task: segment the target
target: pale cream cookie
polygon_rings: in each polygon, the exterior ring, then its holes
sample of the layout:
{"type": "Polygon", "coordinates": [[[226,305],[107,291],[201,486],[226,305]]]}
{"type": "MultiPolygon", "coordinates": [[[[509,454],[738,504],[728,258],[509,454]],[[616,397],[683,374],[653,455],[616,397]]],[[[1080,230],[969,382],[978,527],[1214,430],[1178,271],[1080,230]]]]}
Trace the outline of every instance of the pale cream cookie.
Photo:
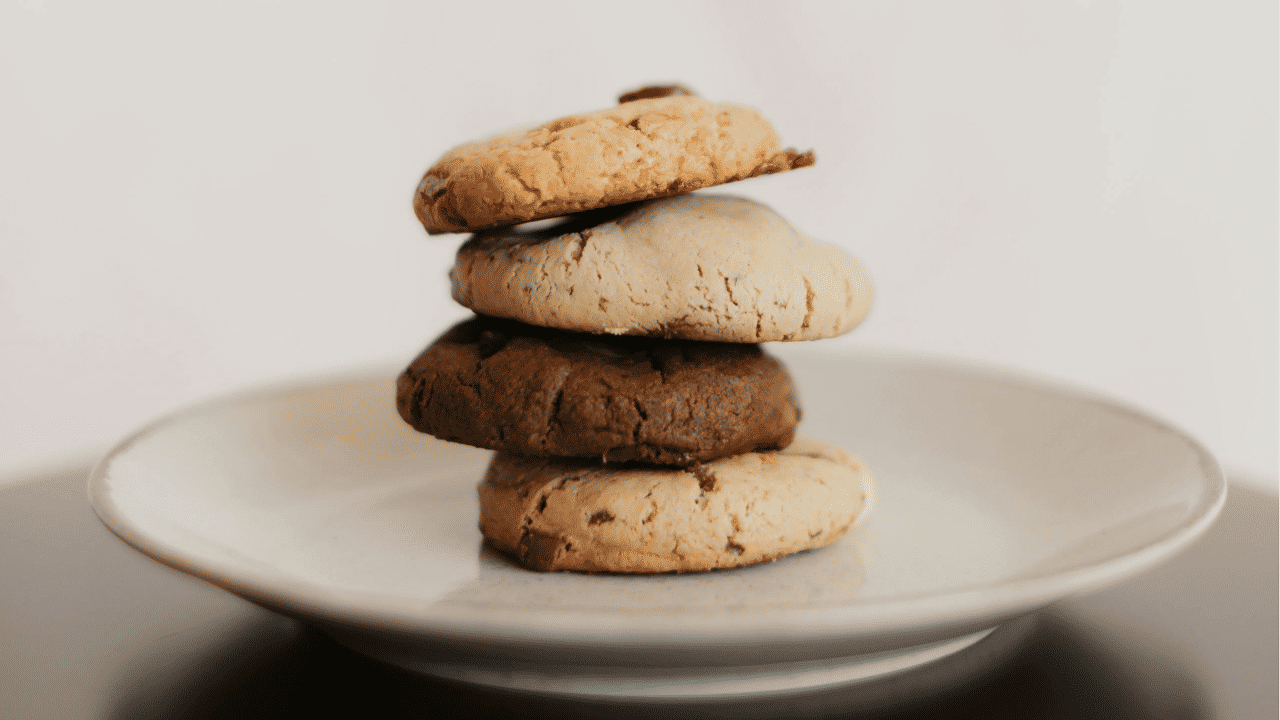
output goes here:
{"type": "Polygon", "coordinates": [[[478,234],[462,246],[451,274],[453,299],[479,313],[518,320],[535,325],[581,332],[727,342],[795,341],[828,338],[850,331],[868,315],[875,289],[863,265],[845,249],[805,237],[768,206],[740,197],[685,194],[576,216],[560,226],[535,231],[516,228],[478,234]]]}
{"type": "Polygon", "coordinates": [[[735,455],[689,468],[622,468],[602,466],[597,462],[496,454],[479,489],[481,510],[480,529],[489,543],[531,569],[631,573],[690,572],[749,565],[828,545],[864,519],[874,500],[873,478],[859,459],[839,447],[798,437],[786,450],[735,455]]]}
{"type": "Polygon", "coordinates": [[[715,103],[687,93],[658,98],[644,94],[651,89],[672,92],[673,88],[649,88],[626,95],[617,107],[588,114],[566,117],[535,127],[460,146],[445,154],[423,177],[414,196],[414,210],[429,233],[468,232],[554,217],[611,205],[676,194],[751,177],[813,165],[814,153],[784,149],[775,128],[755,109],[731,104],[715,103]]]}

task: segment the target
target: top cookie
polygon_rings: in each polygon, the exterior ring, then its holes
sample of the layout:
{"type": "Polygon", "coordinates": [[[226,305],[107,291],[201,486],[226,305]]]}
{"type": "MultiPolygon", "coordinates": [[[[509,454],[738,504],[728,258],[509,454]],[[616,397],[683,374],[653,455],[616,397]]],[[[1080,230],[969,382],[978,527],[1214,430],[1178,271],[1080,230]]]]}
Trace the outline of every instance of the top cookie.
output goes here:
{"type": "Polygon", "coordinates": [[[414,210],[429,233],[473,232],[629,202],[672,195],[719,184],[812,165],[815,155],[784,148],[772,125],[754,108],[712,102],[690,94],[631,100],[608,110],[562,118],[536,127],[462,145],[444,155],[426,174],[415,192],[414,210]]]}

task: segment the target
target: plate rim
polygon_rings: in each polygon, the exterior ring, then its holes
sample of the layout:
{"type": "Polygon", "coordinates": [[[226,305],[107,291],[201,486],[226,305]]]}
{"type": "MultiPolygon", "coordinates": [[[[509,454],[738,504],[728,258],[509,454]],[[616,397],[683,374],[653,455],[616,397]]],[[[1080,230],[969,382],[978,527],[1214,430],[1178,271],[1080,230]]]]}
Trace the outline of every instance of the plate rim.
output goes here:
{"type": "Polygon", "coordinates": [[[800,361],[857,358],[884,363],[907,364],[1026,385],[1091,401],[1172,433],[1188,443],[1198,456],[1203,481],[1200,498],[1179,526],[1131,552],[1090,565],[1002,583],[994,600],[989,585],[903,599],[893,598],[834,607],[677,614],[637,611],[617,614],[629,621],[622,627],[584,627],[579,619],[584,610],[470,608],[417,604],[400,597],[328,588],[324,585],[277,577],[176,551],[138,527],[112,497],[109,473],[112,461],[143,438],[190,415],[277,396],[393,377],[401,368],[389,366],[311,377],[224,394],[178,407],[128,434],[96,463],[87,480],[88,501],[105,526],[128,545],[167,566],[220,587],[250,601],[285,614],[320,622],[425,639],[475,641],[478,633],[491,645],[522,644],[578,648],[585,642],[631,648],[697,646],[707,643],[763,642],[874,637],[950,628],[960,631],[976,623],[988,623],[1034,610],[1066,597],[1100,589],[1169,560],[1200,537],[1216,519],[1226,499],[1228,485],[1221,466],[1205,445],[1191,433],[1122,398],[1040,374],[987,362],[929,354],[868,348],[802,348],[784,349],[777,354],[800,361]],[[742,618],[751,618],[750,630],[741,632],[742,618]]]}

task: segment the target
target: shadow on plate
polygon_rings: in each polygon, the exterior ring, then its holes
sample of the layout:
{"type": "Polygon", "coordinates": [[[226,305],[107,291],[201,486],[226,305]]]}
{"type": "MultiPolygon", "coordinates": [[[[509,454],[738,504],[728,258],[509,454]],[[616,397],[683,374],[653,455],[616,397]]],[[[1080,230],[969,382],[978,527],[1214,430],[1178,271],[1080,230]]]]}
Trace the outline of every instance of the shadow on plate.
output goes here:
{"type": "Polygon", "coordinates": [[[1128,660],[1100,634],[1062,614],[1051,612],[1040,615],[1026,641],[995,669],[961,689],[928,698],[906,698],[872,712],[848,710],[863,705],[857,687],[793,696],[714,703],[667,703],[642,706],[601,702],[573,702],[452,685],[380,664],[344,648],[320,632],[285,619],[265,616],[222,644],[184,662],[135,674],[132,683],[120,689],[111,717],[121,720],[153,718],[273,718],[342,716],[387,718],[590,717],[631,718],[656,717],[816,717],[932,718],[1157,718],[1175,720],[1209,717],[1198,686],[1180,669],[1167,666],[1151,667],[1128,660]]]}

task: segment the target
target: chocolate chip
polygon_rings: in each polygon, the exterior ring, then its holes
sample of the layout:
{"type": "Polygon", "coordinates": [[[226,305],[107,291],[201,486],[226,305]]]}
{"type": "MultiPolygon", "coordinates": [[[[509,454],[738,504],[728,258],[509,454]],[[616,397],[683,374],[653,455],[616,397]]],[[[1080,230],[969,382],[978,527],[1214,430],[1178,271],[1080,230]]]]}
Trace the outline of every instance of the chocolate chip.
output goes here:
{"type": "Polygon", "coordinates": [[[619,97],[619,103],[623,104],[637,100],[675,96],[696,96],[695,92],[682,85],[675,84],[671,85],[661,85],[647,86],[624,94],[619,97]]]}
{"type": "Polygon", "coordinates": [[[518,549],[519,558],[525,566],[535,570],[544,571],[550,571],[565,553],[572,549],[572,545],[564,538],[546,534],[526,528],[521,538],[518,549]]]}

